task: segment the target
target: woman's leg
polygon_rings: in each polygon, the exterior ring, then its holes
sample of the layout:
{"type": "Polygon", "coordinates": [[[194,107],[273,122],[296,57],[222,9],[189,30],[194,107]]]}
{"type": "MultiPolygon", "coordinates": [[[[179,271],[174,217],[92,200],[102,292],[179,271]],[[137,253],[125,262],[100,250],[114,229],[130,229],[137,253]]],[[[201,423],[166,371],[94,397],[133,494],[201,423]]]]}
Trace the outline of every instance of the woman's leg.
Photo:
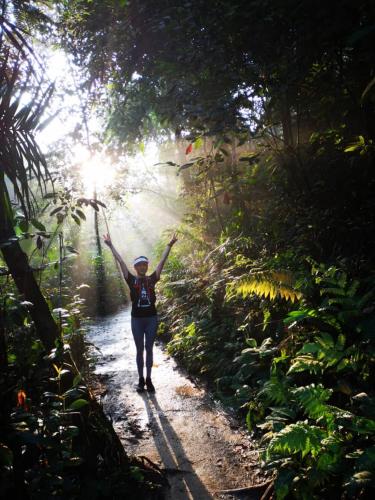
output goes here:
{"type": "Polygon", "coordinates": [[[132,332],[136,347],[137,354],[136,355],[136,360],[139,377],[143,377],[144,357],[144,318],[131,317],[131,326],[132,332]]]}
{"type": "Polygon", "coordinates": [[[151,371],[153,363],[153,346],[156,335],[158,323],[158,319],[157,316],[151,316],[153,317],[143,318],[148,321],[145,326],[145,332],[146,340],[145,344],[146,350],[146,377],[151,379],[151,371]]]}

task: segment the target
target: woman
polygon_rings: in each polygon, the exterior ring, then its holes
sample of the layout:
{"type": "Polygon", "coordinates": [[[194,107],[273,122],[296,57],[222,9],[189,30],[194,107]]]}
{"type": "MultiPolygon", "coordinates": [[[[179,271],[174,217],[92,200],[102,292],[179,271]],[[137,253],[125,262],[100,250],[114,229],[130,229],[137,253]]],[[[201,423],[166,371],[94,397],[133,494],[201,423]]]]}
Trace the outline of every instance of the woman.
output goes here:
{"type": "Polygon", "coordinates": [[[132,302],[131,319],[131,328],[136,347],[137,353],[136,359],[139,378],[137,389],[138,392],[143,392],[145,385],[149,392],[156,392],[151,379],[151,373],[153,361],[153,346],[157,330],[157,313],[155,305],[156,300],[155,291],[155,284],[159,281],[162,270],[169,254],[170,250],[177,240],[175,232],[163,253],[160,261],[155,270],[151,275],[147,276],[148,264],[149,262],[146,256],[140,256],[135,259],[133,263],[136,274],[134,275],[130,272],[124,261],[114,247],[109,234],[104,235],[104,242],[108,245],[112,252],[114,257],[119,263],[125,279],[129,287],[132,302]],[[144,361],[144,346],[146,350],[146,380],[143,375],[144,361]]]}

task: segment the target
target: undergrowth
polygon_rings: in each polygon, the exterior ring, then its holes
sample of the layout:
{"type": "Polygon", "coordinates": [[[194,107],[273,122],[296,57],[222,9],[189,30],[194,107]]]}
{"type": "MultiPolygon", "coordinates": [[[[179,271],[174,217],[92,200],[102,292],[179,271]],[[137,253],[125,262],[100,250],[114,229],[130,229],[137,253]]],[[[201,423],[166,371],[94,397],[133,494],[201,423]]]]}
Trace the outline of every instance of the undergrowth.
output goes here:
{"type": "Polygon", "coordinates": [[[343,268],[324,265],[290,251],[284,254],[255,259],[256,249],[252,238],[223,238],[219,245],[208,251],[206,239],[196,237],[193,245],[190,233],[181,228],[182,242],[168,264],[167,273],[162,281],[163,301],[163,322],[159,333],[168,340],[167,351],[176,357],[193,373],[204,375],[211,381],[217,397],[242,414],[251,433],[259,440],[263,465],[274,474],[276,498],[318,498],[322,493],[333,498],[363,498],[374,489],[375,446],[375,396],[373,385],[375,362],[374,336],[375,278],[370,276],[356,281],[343,268]]]}

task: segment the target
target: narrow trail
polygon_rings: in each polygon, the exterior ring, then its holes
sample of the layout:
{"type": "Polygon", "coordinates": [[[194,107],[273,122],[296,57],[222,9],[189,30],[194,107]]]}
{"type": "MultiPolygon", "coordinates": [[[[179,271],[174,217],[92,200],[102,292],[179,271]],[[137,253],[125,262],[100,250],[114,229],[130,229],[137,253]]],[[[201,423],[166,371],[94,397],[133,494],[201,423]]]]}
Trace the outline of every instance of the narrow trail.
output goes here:
{"type": "MultiPolygon", "coordinates": [[[[158,342],[154,349],[153,381],[157,392],[152,395],[147,393],[139,394],[135,391],[137,376],[135,357],[135,348],[130,328],[130,308],[125,308],[117,314],[97,320],[90,328],[89,340],[102,351],[95,371],[103,384],[102,403],[125,447],[129,454],[146,456],[166,470],[170,487],[165,498],[174,500],[191,499],[204,500],[214,498],[237,498],[227,494],[218,493],[219,490],[245,487],[263,482],[258,462],[258,454],[247,434],[233,419],[229,417],[204,389],[198,387],[163,350],[158,342]]],[[[261,498],[257,490],[240,498],[261,498]]]]}

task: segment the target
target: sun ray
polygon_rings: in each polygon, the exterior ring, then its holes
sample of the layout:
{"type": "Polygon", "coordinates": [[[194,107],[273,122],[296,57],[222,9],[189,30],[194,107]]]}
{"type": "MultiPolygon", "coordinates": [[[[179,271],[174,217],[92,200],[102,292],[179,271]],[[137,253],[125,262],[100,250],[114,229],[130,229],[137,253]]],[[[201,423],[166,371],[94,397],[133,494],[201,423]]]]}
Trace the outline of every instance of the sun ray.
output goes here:
{"type": "Polygon", "coordinates": [[[99,193],[103,193],[111,184],[114,180],[116,175],[116,167],[105,154],[96,153],[92,154],[88,149],[81,145],[78,145],[74,151],[74,162],[78,165],[81,179],[83,186],[85,196],[92,196],[94,192],[99,193]]]}

